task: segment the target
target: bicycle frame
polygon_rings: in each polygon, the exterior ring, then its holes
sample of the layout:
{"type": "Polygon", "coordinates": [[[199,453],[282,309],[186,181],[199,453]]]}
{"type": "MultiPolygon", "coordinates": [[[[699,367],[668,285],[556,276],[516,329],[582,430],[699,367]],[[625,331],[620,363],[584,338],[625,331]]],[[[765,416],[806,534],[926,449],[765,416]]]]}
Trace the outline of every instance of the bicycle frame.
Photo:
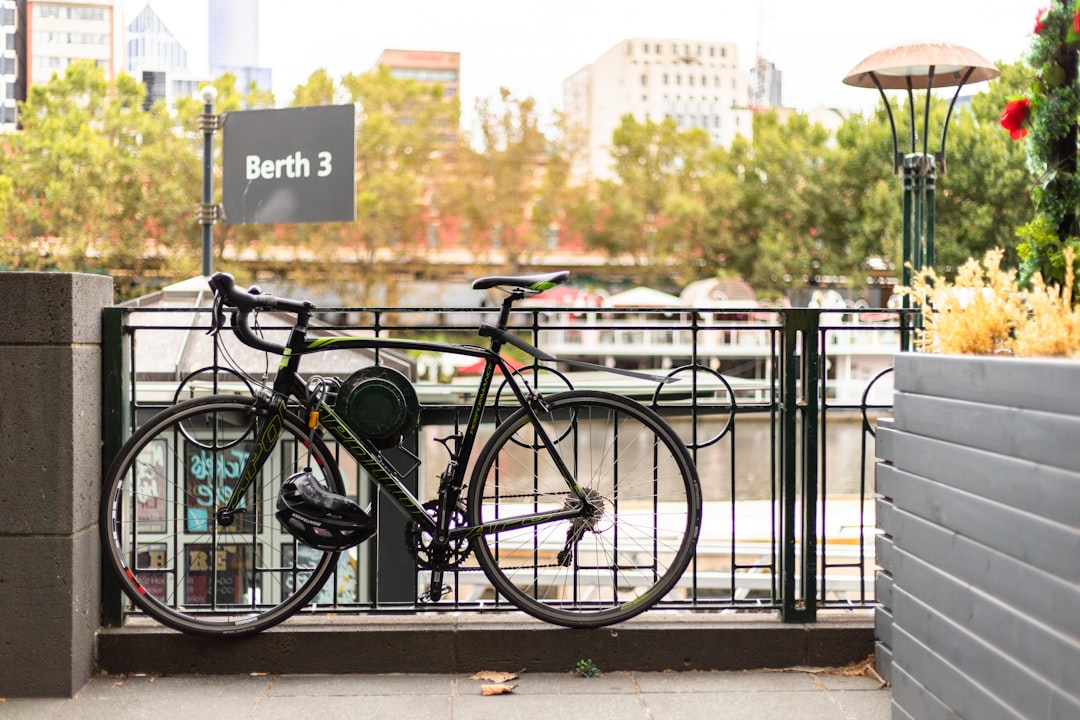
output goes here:
{"type": "MultiPolygon", "coordinates": [[[[303,355],[335,350],[356,349],[416,350],[459,355],[484,359],[485,364],[468,422],[440,483],[438,518],[433,518],[408,488],[402,475],[393,465],[384,461],[381,451],[369,441],[357,435],[329,404],[320,400],[317,410],[320,423],[387,494],[398,509],[432,536],[452,541],[539,525],[554,521],[580,517],[586,512],[588,503],[584,493],[533,409],[544,402],[537,394],[523,390],[499,352],[505,342],[534,352],[541,359],[545,354],[505,330],[514,296],[504,300],[498,326],[482,324],[479,335],[492,338],[489,347],[384,338],[345,337],[306,338],[309,313],[301,313],[292,329],[269,397],[267,415],[259,423],[252,451],[245,462],[238,483],[227,504],[218,510],[218,518],[226,525],[240,508],[247,491],[279,438],[289,397],[307,407],[311,401],[310,391],[298,372],[303,355]],[[497,367],[520,405],[524,409],[542,444],[578,502],[575,507],[496,520],[477,526],[465,525],[449,528],[451,513],[446,510],[456,506],[465,484],[465,476],[497,367]]],[[[238,312],[234,317],[234,328],[241,337],[252,332],[238,312]]]]}

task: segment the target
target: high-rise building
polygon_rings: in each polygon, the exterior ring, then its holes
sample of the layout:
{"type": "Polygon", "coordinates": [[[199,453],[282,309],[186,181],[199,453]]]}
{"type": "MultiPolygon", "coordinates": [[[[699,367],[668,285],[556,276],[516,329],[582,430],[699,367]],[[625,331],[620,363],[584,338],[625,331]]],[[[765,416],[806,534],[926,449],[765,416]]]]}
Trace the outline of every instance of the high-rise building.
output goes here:
{"type": "Polygon", "coordinates": [[[751,95],[750,104],[753,109],[758,110],[782,107],[782,73],[774,63],[760,57],[750,71],[751,95]]]}
{"type": "Polygon", "coordinates": [[[108,79],[112,80],[122,68],[124,52],[123,40],[122,13],[114,0],[0,0],[0,23],[5,41],[0,57],[0,74],[4,86],[0,100],[0,128],[13,129],[18,119],[12,117],[16,102],[25,100],[27,88],[36,83],[48,82],[54,74],[62,74],[67,66],[78,60],[90,60],[104,69],[108,79]]]}
{"type": "Polygon", "coordinates": [[[127,72],[147,86],[146,107],[161,99],[171,105],[180,97],[189,97],[196,94],[202,82],[188,70],[187,51],[173,35],[148,3],[127,26],[127,72]]]}
{"type": "Polygon", "coordinates": [[[259,0],[208,0],[209,58],[209,71],[212,78],[228,72],[236,76],[238,89],[243,93],[253,82],[259,90],[272,91],[272,69],[259,66],[259,0]]]}
{"type": "Polygon", "coordinates": [[[752,130],[748,78],[739,68],[736,44],[690,40],[635,38],[622,41],[564,81],[564,108],[569,124],[580,132],[585,151],[574,171],[577,177],[607,177],[611,170],[610,147],[613,135],[623,116],[629,114],[639,121],[673,119],[681,129],[703,128],[715,144],[726,146],[738,135],[751,136],[752,130]]]}

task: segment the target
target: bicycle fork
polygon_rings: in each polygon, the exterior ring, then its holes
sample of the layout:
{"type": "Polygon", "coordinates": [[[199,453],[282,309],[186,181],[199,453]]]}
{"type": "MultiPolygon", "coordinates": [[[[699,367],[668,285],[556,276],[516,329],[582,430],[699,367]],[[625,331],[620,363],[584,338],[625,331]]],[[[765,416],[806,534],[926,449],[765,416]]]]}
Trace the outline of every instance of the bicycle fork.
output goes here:
{"type": "Polygon", "coordinates": [[[215,513],[216,525],[220,527],[230,527],[235,521],[237,514],[244,511],[243,502],[253,482],[275,447],[282,432],[286,410],[286,402],[275,394],[266,403],[260,398],[252,407],[251,411],[255,416],[254,420],[257,430],[253,438],[252,450],[245,461],[237,483],[231,495],[225,505],[216,509],[215,513]]]}

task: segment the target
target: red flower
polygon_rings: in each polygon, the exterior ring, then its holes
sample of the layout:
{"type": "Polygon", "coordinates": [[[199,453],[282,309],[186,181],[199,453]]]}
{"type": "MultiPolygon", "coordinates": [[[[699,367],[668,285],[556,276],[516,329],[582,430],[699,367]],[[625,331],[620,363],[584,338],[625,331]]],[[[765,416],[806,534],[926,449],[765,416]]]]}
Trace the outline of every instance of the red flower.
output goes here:
{"type": "Polygon", "coordinates": [[[1031,102],[1029,98],[1023,98],[1012,100],[1007,103],[1000,117],[1001,125],[1010,132],[1011,138],[1015,140],[1025,137],[1027,133],[1026,125],[1029,118],[1031,102]]]}
{"type": "Polygon", "coordinates": [[[1040,33],[1046,26],[1045,21],[1049,12],[1049,8],[1043,8],[1037,11],[1035,28],[1033,32],[1036,34],[1040,33]]]}
{"type": "Polygon", "coordinates": [[[1074,16],[1073,23],[1073,28],[1074,32],[1080,34],[1080,10],[1079,8],[1074,16]]]}

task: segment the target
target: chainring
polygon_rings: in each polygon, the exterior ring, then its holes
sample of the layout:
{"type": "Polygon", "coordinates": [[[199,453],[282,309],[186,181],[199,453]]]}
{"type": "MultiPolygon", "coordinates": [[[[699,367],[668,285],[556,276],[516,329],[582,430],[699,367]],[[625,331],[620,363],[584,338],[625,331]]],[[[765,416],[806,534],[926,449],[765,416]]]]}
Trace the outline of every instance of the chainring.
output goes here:
{"type": "MultiPolygon", "coordinates": [[[[447,546],[441,546],[434,542],[434,538],[414,521],[410,521],[405,528],[406,545],[413,557],[418,568],[425,570],[455,570],[467,559],[471,552],[471,544],[467,537],[452,541],[447,546]]],[[[459,506],[454,509],[451,521],[451,528],[465,525],[464,510],[459,506]]],[[[432,500],[422,505],[425,510],[434,515],[438,507],[438,500],[432,500]]]]}

